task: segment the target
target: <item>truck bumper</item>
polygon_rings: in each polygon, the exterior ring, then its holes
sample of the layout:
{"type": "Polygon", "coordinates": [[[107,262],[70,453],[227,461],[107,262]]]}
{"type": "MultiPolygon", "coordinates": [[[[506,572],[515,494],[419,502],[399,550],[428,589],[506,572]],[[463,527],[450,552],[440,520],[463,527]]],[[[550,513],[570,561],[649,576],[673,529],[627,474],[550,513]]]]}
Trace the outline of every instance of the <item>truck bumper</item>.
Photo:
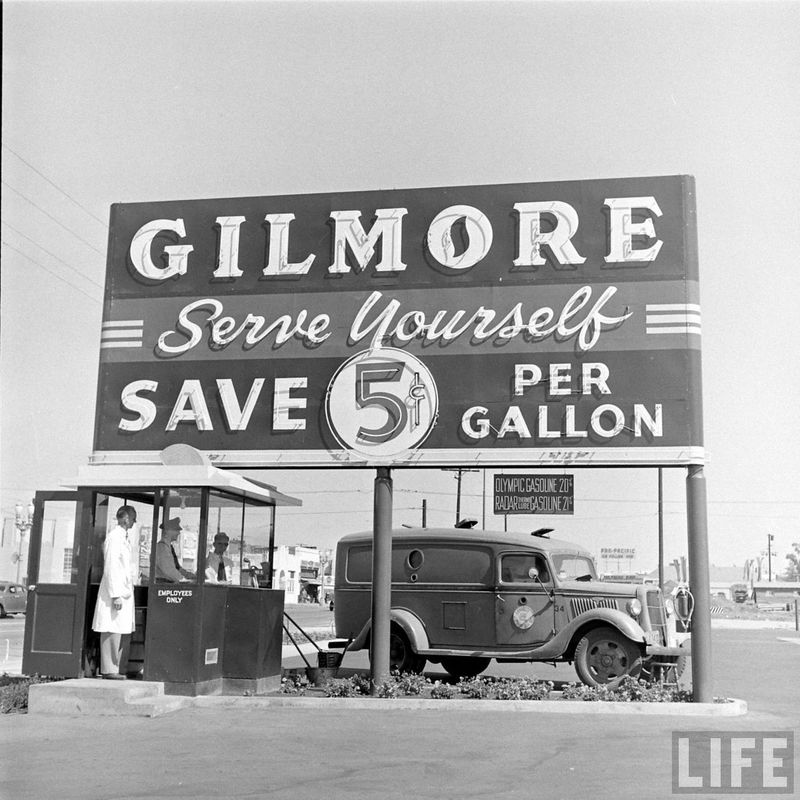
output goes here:
{"type": "Polygon", "coordinates": [[[687,639],[683,645],[674,647],[659,645],[646,645],[645,652],[648,657],[670,657],[691,656],[691,640],[687,639]]]}

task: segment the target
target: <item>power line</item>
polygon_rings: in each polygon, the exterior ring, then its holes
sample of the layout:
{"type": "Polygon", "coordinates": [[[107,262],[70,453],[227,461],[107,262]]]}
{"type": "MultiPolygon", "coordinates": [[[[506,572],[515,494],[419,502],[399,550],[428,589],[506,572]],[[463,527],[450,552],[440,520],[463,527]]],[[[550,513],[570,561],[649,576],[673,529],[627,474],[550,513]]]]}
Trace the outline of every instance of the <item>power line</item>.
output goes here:
{"type": "Polygon", "coordinates": [[[100,289],[104,289],[103,285],[89,277],[71,265],[55,254],[51,252],[39,244],[33,239],[4,220],[2,220],[2,224],[6,225],[7,227],[33,244],[48,255],[57,260],[84,279],[92,283],[100,289]]]}
{"type": "Polygon", "coordinates": [[[42,213],[72,235],[77,239],[102,256],[106,255],[102,251],[97,248],[70,228],[62,223],[55,217],[48,212],[21,192],[3,180],[2,184],[36,208],[42,213]]]}
{"type": "Polygon", "coordinates": [[[55,188],[82,210],[102,225],[107,231],[108,227],[106,222],[95,215],[68,193],[12,149],[3,143],[2,147],[11,153],[17,158],[48,183],[55,188]]]}
{"type": "Polygon", "coordinates": [[[38,266],[47,272],[65,283],[91,300],[102,306],[102,301],[90,295],[80,288],[43,265],[38,261],[20,250],[11,245],[4,240],[0,239],[1,243],[38,266]]]}

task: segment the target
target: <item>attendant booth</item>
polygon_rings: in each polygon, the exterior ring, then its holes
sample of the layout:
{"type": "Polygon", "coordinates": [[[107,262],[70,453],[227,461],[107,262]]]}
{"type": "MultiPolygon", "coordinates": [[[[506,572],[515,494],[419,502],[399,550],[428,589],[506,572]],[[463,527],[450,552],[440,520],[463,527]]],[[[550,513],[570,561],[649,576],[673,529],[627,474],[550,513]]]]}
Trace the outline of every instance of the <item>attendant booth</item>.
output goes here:
{"type": "Polygon", "coordinates": [[[165,692],[184,695],[261,692],[280,684],[284,591],[271,589],[276,505],[302,505],[274,487],[207,464],[85,466],[76,479],[64,483],[75,491],[37,492],[30,542],[29,589],[22,672],[63,677],[89,677],[99,674],[99,634],[92,631],[92,619],[103,568],[103,540],[116,525],[116,511],[123,505],[134,507],[138,521],[128,533],[134,586],[136,624],[127,661],[127,677],[164,683],[165,692]],[[224,577],[214,550],[214,536],[227,534],[224,577]],[[171,563],[167,572],[163,561],[166,553],[171,563]]]}

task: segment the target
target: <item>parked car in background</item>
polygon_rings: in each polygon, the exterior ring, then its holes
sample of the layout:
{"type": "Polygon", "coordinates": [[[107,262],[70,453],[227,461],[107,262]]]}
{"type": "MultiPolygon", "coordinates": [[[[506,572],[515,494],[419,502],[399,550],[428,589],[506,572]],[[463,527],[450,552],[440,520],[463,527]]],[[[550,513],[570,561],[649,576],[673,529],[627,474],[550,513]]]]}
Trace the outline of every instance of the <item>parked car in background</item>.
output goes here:
{"type": "MultiPolygon", "coordinates": [[[[600,582],[591,553],[576,544],[546,537],[547,528],[529,535],[493,531],[437,528],[393,530],[390,666],[401,671],[421,672],[427,662],[439,663],[453,676],[473,676],[483,671],[493,658],[500,662],[571,662],[585,684],[615,686],[626,676],[677,676],[685,666],[688,647],[681,648],[675,630],[672,604],[655,585],[600,582]]],[[[350,651],[368,647],[371,621],[372,532],[344,536],[337,544],[334,611],[337,636],[347,638],[350,651]]]]}
{"type": "Polygon", "coordinates": [[[27,591],[25,586],[11,582],[0,581],[0,618],[6,617],[8,614],[25,612],[27,603],[27,591]]]}
{"type": "Polygon", "coordinates": [[[747,601],[749,593],[749,588],[747,584],[743,583],[736,583],[731,586],[731,598],[737,603],[743,603],[747,601]]]}

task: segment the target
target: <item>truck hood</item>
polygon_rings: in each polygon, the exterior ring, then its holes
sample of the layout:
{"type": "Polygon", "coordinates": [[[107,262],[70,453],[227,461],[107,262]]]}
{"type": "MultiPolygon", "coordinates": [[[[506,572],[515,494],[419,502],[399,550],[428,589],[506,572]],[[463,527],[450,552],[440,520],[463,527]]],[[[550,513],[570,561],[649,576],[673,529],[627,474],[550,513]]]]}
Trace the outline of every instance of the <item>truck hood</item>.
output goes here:
{"type": "Polygon", "coordinates": [[[637,589],[642,584],[632,584],[603,582],[598,580],[586,581],[567,580],[559,582],[559,588],[561,591],[583,595],[600,596],[635,597],[637,594],[637,589]]]}

